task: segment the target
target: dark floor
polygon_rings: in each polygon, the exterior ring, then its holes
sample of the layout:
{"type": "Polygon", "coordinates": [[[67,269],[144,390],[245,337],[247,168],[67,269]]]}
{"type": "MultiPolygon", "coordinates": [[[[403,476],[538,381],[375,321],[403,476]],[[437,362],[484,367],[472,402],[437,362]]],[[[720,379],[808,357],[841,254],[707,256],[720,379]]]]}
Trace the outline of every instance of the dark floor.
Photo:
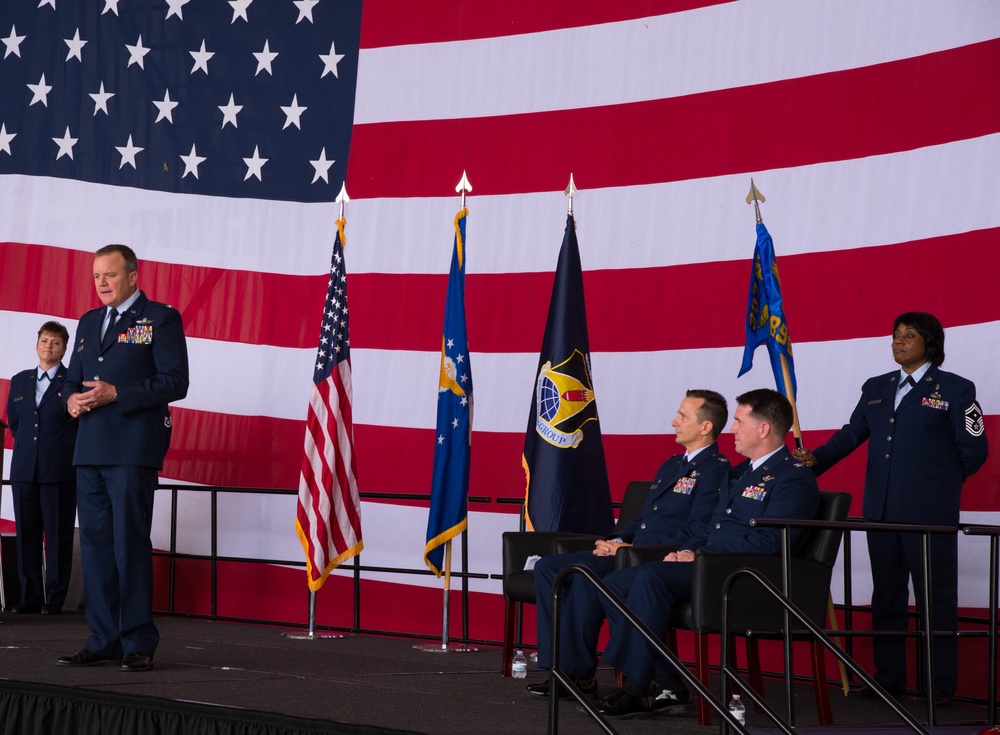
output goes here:
{"type": "MultiPolygon", "coordinates": [[[[529,699],[524,693],[524,682],[499,676],[500,650],[487,647],[473,653],[430,653],[413,650],[411,640],[356,636],[335,640],[293,640],[274,628],[167,618],[157,620],[162,639],[152,672],[126,673],[113,668],[66,669],[54,666],[57,657],[79,650],[89,633],[81,613],[50,617],[1,614],[0,619],[0,678],[74,687],[78,689],[226,705],[262,711],[440,735],[509,735],[547,732],[547,702],[529,699]]],[[[891,713],[884,705],[866,700],[846,699],[838,689],[831,691],[835,722],[839,725],[892,723],[891,713]]],[[[718,728],[699,727],[693,717],[663,717],[613,723],[613,728],[624,735],[669,731],[682,735],[718,732],[718,728]]],[[[988,718],[984,706],[956,704],[939,711],[938,724],[967,723],[962,732],[978,733],[988,718]]],[[[601,729],[568,702],[560,709],[560,733],[600,733],[601,729]]],[[[796,691],[797,725],[806,726],[817,723],[811,687],[799,686],[796,691]]],[[[906,699],[905,705],[922,723],[927,718],[923,699],[906,699]]],[[[784,709],[781,685],[769,684],[768,699],[780,712],[784,709]]],[[[613,687],[613,672],[603,669],[599,674],[603,692],[613,687]]],[[[761,716],[749,712],[748,725],[768,726],[761,716]]],[[[528,682],[540,680],[542,675],[529,666],[528,682]]]]}

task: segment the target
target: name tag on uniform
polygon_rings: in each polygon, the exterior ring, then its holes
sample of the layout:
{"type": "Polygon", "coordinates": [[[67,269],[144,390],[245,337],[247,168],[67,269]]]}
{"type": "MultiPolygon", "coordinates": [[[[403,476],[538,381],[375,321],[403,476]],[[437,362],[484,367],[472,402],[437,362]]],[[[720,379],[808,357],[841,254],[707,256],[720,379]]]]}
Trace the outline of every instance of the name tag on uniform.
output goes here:
{"type": "Polygon", "coordinates": [[[118,343],[133,344],[147,345],[152,344],[153,338],[153,329],[152,325],[144,325],[140,326],[129,327],[126,331],[118,335],[118,343]]]}
{"type": "Polygon", "coordinates": [[[868,401],[866,405],[877,405],[881,403],[883,401],[880,397],[879,399],[875,399],[868,401]]]}
{"type": "Polygon", "coordinates": [[[676,493],[690,495],[695,487],[696,481],[693,477],[685,477],[678,480],[675,484],[673,490],[676,493]]]}
{"type": "Polygon", "coordinates": [[[763,486],[750,486],[743,491],[742,496],[757,501],[763,501],[766,496],[767,492],[763,486]]]}
{"type": "Polygon", "coordinates": [[[949,402],[938,399],[940,398],[928,397],[922,398],[921,405],[940,410],[948,410],[949,402]]]}

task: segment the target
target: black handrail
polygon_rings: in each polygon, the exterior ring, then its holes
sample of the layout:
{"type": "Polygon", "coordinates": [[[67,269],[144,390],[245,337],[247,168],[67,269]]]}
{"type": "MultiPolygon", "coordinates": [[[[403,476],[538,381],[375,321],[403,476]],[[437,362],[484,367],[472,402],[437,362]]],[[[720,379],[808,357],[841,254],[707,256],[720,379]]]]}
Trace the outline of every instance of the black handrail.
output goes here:
{"type": "MultiPolygon", "coordinates": [[[[789,529],[793,527],[870,531],[881,531],[919,533],[921,537],[921,571],[922,589],[920,611],[924,649],[924,678],[928,723],[936,726],[936,707],[934,691],[933,635],[930,585],[930,534],[957,534],[960,528],[948,526],[871,522],[800,520],[796,519],[751,519],[750,526],[782,528],[782,550],[785,567],[785,594],[790,576],[790,550],[789,529]]],[[[872,687],[879,697],[895,708],[894,701],[880,686],[872,687]]],[[[786,669],[790,664],[790,646],[785,645],[786,669]]],[[[871,631],[867,633],[872,637],[887,636],[882,632],[871,631]]],[[[863,680],[871,687],[872,681],[866,674],[863,680]]],[[[785,613],[786,635],[788,624],[787,609],[785,613]]],[[[957,635],[957,631],[951,631],[950,635],[957,635]]]]}
{"type": "MultiPolygon", "coordinates": [[[[758,571],[750,568],[740,568],[728,575],[722,586],[723,603],[721,626],[722,633],[721,640],[720,668],[721,672],[720,692],[724,697],[731,680],[744,691],[758,708],[777,724],[782,721],[767,705],[761,694],[740,679],[737,670],[731,664],[733,655],[729,648],[729,621],[733,600],[732,587],[740,577],[751,577],[782,607],[785,618],[784,631],[784,646],[787,652],[791,650],[792,634],[789,623],[789,616],[793,617],[845,665],[883,698],[897,716],[918,733],[929,735],[926,729],[892,698],[821,629],[812,622],[800,608],[758,571]]],[[[783,530],[783,557],[788,560],[788,525],[783,530]]],[[[787,566],[783,573],[783,587],[787,589],[790,582],[790,570],[787,566]]],[[[786,702],[790,711],[793,698],[790,687],[786,687],[786,702]]]]}
{"type": "Polygon", "coordinates": [[[992,526],[969,525],[962,528],[964,534],[972,536],[990,536],[989,597],[988,666],[988,726],[993,727],[997,725],[997,685],[998,607],[1000,607],[1000,580],[998,580],[998,568],[1000,568],[1000,554],[998,554],[998,539],[1000,539],[1000,527],[992,526]]]}
{"type": "MultiPolygon", "coordinates": [[[[749,735],[747,729],[729,711],[680,660],[675,653],[669,650],[664,644],[604,583],[592,569],[579,565],[570,565],[560,570],[553,582],[549,714],[549,735],[557,735],[558,729],[559,685],[565,686],[586,711],[602,728],[605,732],[613,735],[617,732],[607,724],[590,702],[577,688],[574,680],[559,668],[560,591],[565,578],[572,574],[581,574],[598,592],[631,626],[635,628],[660,655],[669,661],[687,685],[706,701],[720,717],[724,727],[727,722],[741,735],[749,735]]],[[[786,735],[794,735],[794,731],[776,722],[786,735]]]]}

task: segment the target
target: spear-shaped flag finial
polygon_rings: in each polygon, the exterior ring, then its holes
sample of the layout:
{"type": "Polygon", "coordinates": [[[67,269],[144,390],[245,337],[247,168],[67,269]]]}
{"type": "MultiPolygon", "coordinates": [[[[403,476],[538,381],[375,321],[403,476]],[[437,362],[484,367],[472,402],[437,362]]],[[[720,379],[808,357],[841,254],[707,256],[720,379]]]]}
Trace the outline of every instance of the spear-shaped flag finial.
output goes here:
{"type": "Polygon", "coordinates": [[[747,204],[754,203],[757,224],[763,224],[758,204],[766,201],[764,195],[760,193],[756,187],[752,178],[750,190],[746,198],[747,204]]]}
{"type": "Polygon", "coordinates": [[[472,187],[469,181],[465,170],[463,170],[462,178],[456,186],[456,192],[461,194],[461,208],[465,210],[466,200],[466,192],[471,193],[472,187]]]}
{"type": "Polygon", "coordinates": [[[579,193],[574,182],[573,174],[571,172],[568,186],[564,189],[564,193],[569,200],[568,207],[568,213],[571,217],[573,214],[573,200],[579,193]]]}
{"type": "Polygon", "coordinates": [[[345,206],[350,200],[346,190],[346,181],[342,183],[342,187],[338,195],[335,200],[335,202],[340,204],[340,217],[342,220],[344,216],[345,206]]]}

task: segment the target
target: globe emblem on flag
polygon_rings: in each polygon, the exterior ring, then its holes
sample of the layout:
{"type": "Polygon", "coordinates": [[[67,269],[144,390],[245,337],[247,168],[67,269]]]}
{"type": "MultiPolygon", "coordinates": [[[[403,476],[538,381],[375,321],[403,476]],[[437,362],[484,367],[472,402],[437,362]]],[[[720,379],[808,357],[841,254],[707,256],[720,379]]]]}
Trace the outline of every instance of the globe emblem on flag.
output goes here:
{"type": "Polygon", "coordinates": [[[583,440],[582,427],[586,422],[597,419],[595,397],[590,377],[589,366],[585,356],[577,350],[564,362],[555,367],[547,360],[540,368],[536,385],[536,432],[551,444],[561,447],[575,447],[583,440]]]}
{"type": "Polygon", "coordinates": [[[545,421],[550,422],[557,415],[561,401],[558,386],[549,378],[544,373],[539,386],[539,414],[545,421]]]}

